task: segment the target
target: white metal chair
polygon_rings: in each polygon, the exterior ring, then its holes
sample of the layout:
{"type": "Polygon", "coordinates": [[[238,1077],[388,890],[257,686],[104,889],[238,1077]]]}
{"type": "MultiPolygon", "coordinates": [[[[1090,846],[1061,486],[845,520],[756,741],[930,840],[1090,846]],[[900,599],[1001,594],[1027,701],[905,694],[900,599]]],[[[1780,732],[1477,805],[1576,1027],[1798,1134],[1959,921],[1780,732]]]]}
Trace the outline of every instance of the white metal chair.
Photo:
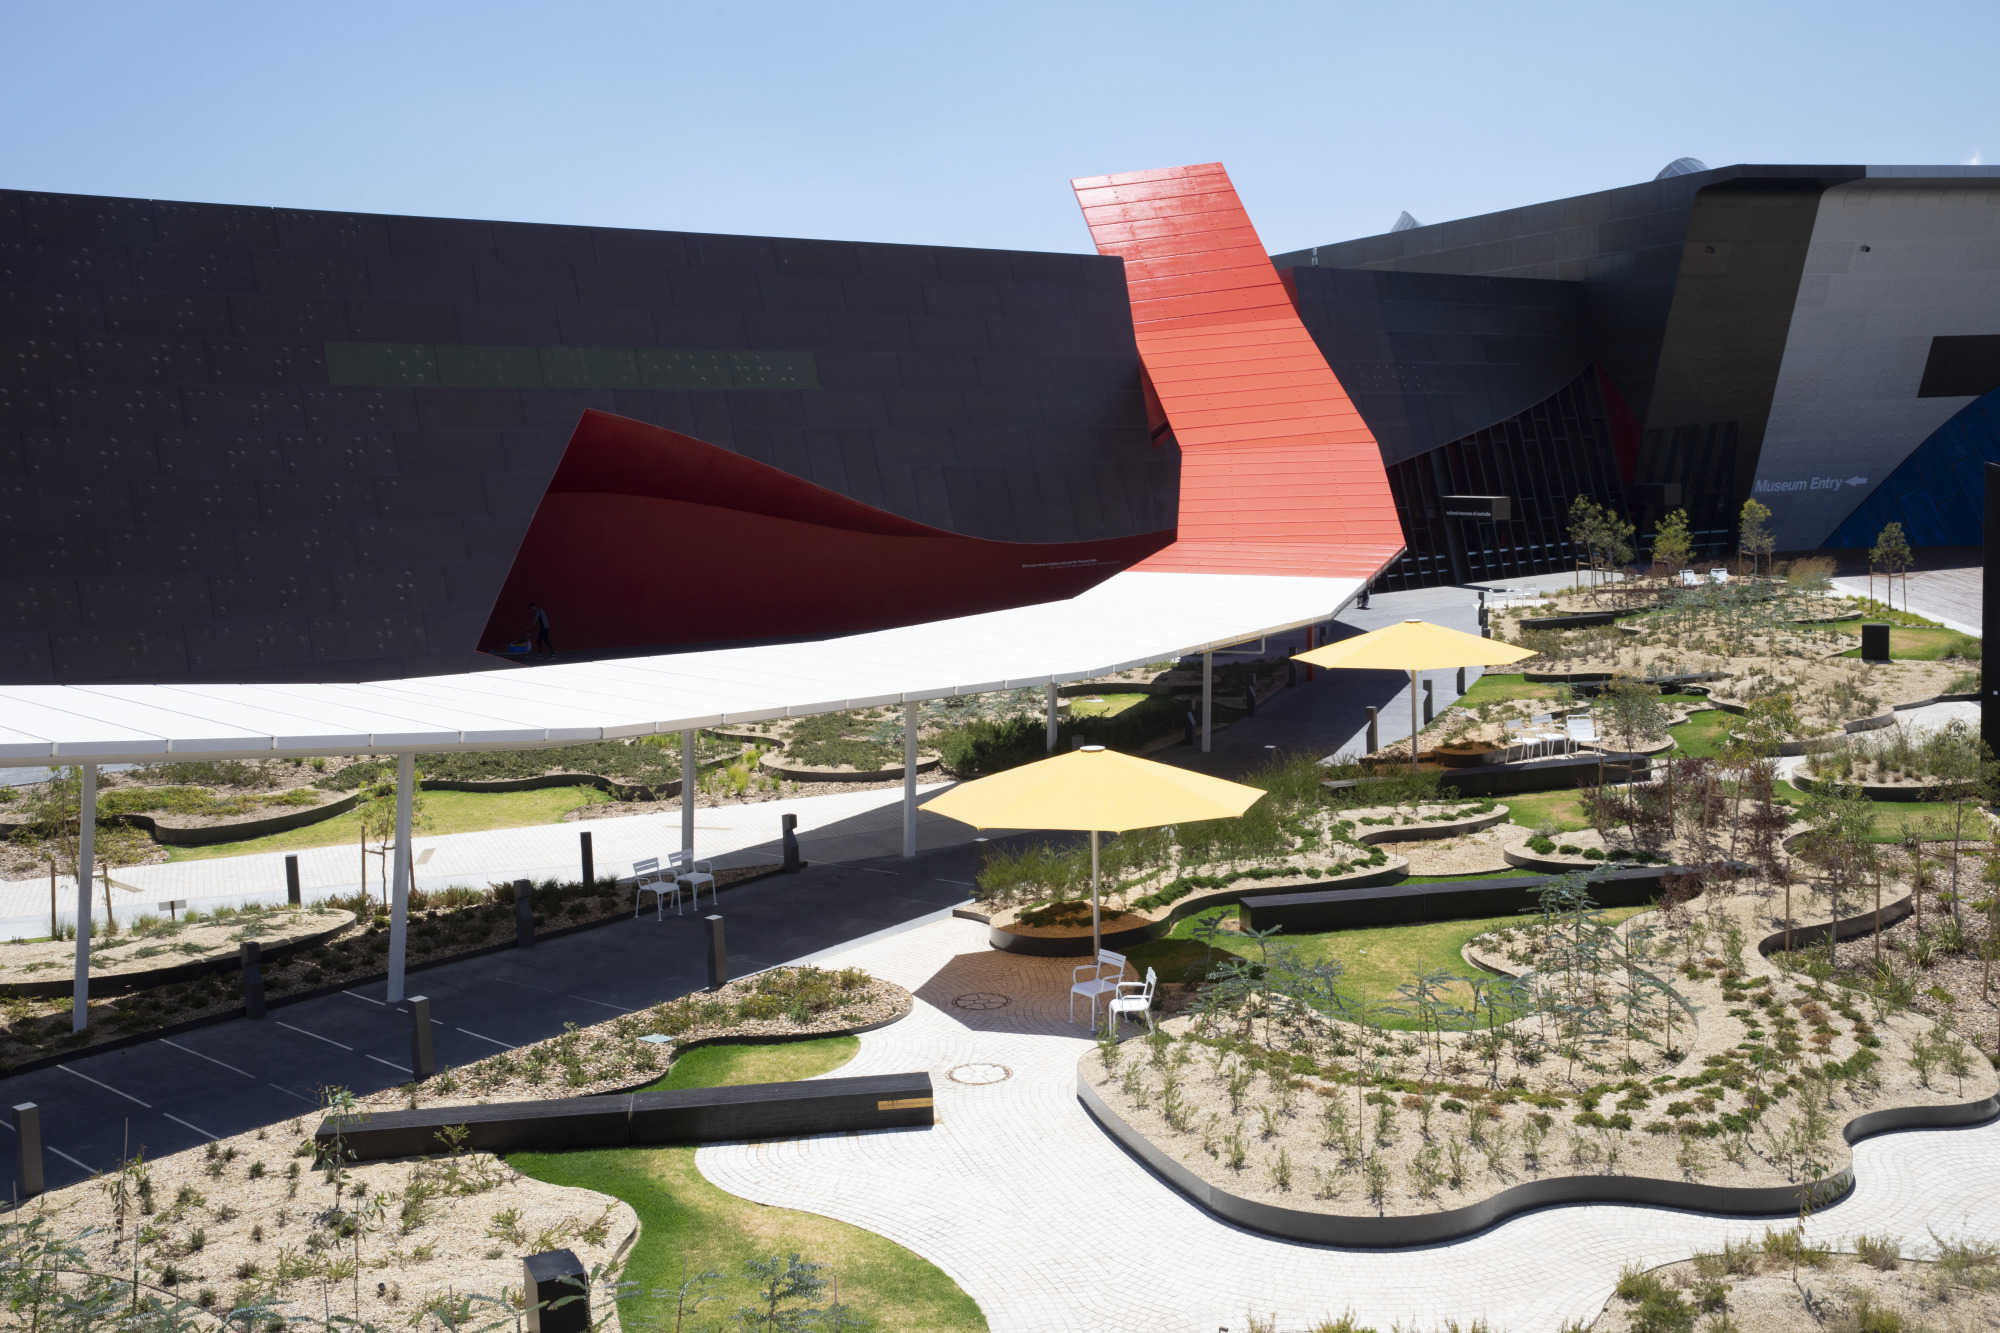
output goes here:
{"type": "Polygon", "coordinates": [[[1568,748],[1572,753],[1583,745],[1596,742],[1598,738],[1592,717],[1587,714],[1567,716],[1564,724],[1568,748]]]}
{"type": "Polygon", "coordinates": [[[1683,587],[1694,587],[1699,586],[1702,577],[1692,570],[1681,570],[1680,575],[1680,581],[1683,587]]]}
{"type": "Polygon", "coordinates": [[[1729,580],[1729,575],[1727,569],[1721,566],[1717,566],[1710,569],[1708,576],[1711,582],[1718,584],[1726,584],[1729,580]]]}
{"type": "Polygon", "coordinates": [[[657,858],[647,858],[633,863],[633,874],[635,886],[635,918],[639,915],[644,895],[651,892],[656,898],[656,919],[663,919],[663,899],[670,895],[675,899],[679,915],[680,886],[671,876],[662,872],[657,858]]]}
{"type": "Polygon", "coordinates": [[[1154,1029],[1152,1009],[1157,980],[1154,969],[1148,966],[1144,982],[1124,981],[1119,983],[1117,992],[1110,1001],[1107,1021],[1114,1031],[1122,1015],[1143,1017],[1150,1031],[1154,1029]]]}
{"type": "Polygon", "coordinates": [[[1086,996],[1091,1001],[1091,1022],[1094,1029],[1098,1002],[1101,997],[1116,996],[1125,971],[1126,957],[1122,954],[1100,948],[1095,962],[1073,968],[1073,983],[1070,994],[1069,1022],[1074,1023],[1074,1008],[1076,997],[1086,996]]]}
{"type": "Polygon", "coordinates": [[[668,860],[669,871],[675,878],[677,883],[687,885],[693,904],[698,910],[700,890],[705,884],[711,896],[711,905],[715,906],[717,893],[712,861],[695,860],[692,850],[685,849],[670,853],[668,860]]]}

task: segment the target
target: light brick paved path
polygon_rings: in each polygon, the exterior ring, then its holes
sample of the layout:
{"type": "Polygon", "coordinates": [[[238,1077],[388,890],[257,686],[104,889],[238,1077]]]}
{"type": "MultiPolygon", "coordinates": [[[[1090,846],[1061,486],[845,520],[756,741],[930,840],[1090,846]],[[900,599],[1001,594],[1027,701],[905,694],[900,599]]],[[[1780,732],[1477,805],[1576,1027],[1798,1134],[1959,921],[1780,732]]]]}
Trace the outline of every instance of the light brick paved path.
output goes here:
{"type": "MultiPolygon", "coordinates": [[[[929,1069],[937,1085],[938,1123],[933,1129],[703,1147],[697,1163],[709,1180],[747,1199],[825,1214],[878,1232],[938,1263],[980,1303],[996,1333],[1037,1330],[1167,1331],[1244,1330],[1246,1312],[1278,1315],[1283,1330],[1350,1309],[1365,1324],[1422,1328],[1484,1315],[1497,1331],[1531,1333],[1595,1315],[1624,1263],[1660,1264],[1764,1229],[1768,1220],[1724,1220],[1662,1210],[1614,1206],[1575,1206],[1538,1211],[1451,1245],[1400,1251],[1344,1251],[1283,1242],[1233,1227],[1198,1208],[1123,1153],[1084,1112],[1074,1097],[1074,1066],[1088,1039],[1064,1021],[1070,960],[1023,959],[989,949],[982,925],[950,919],[858,945],[835,956],[908,986],[920,1001],[909,1019],[862,1038],[860,1053],[839,1075],[929,1069]]],[[[1865,1142],[1856,1152],[1861,1183],[1855,1195],[1816,1218],[1811,1229],[1823,1240],[1881,1231],[1901,1236],[1906,1254],[1929,1249],[1929,1232],[2000,1239],[2000,1127],[1893,1135],[1865,1142]]]]}

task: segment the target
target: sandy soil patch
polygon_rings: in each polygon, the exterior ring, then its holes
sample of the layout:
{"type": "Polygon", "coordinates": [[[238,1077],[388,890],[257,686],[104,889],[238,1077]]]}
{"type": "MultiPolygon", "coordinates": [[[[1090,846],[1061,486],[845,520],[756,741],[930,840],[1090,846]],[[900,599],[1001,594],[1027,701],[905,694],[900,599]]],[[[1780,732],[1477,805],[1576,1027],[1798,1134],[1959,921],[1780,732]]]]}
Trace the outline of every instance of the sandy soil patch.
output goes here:
{"type": "MultiPolygon", "coordinates": [[[[206,917],[191,923],[168,923],[141,933],[125,933],[109,938],[95,932],[91,941],[90,970],[93,977],[127,976],[200,961],[238,957],[242,942],[256,940],[267,950],[302,938],[343,929],[354,923],[354,913],[320,905],[218,919],[206,917]]],[[[68,975],[74,969],[75,941],[41,941],[0,943],[0,984],[43,981],[68,975]]]]}
{"type": "MultiPolygon", "coordinates": [[[[1884,1257],[1894,1268],[1879,1268],[1850,1254],[1825,1255],[1817,1265],[1799,1265],[1796,1277],[1788,1258],[1747,1252],[1708,1256],[1650,1270],[1673,1301],[1705,1311],[1700,1328],[1710,1316],[1726,1312],[1731,1326],[1743,1333],[1860,1333],[1861,1329],[1900,1327],[1906,1332],[1967,1333],[2000,1327],[2000,1295],[1993,1291],[1991,1266],[1960,1276],[1943,1265],[1884,1257]],[[1904,1323],[1897,1326],[1879,1312],[1898,1314],[1904,1323]],[[1873,1324],[1864,1321],[1868,1312],[1875,1312],[1873,1324]]],[[[1627,1333],[1643,1324],[1641,1301],[1613,1296],[1588,1333],[1627,1333]]]]}
{"type": "Polygon", "coordinates": [[[1387,842],[1375,844],[1387,853],[1405,858],[1411,875],[1451,875],[1508,872],[1514,868],[1504,855],[1506,848],[1520,846],[1532,831],[1510,823],[1504,823],[1481,830],[1444,839],[1407,842],[1387,842]]]}
{"type": "MultiPolygon", "coordinates": [[[[348,1166],[338,1191],[324,1170],[315,1170],[307,1142],[318,1120],[312,1116],[241,1134],[48,1193],[22,1211],[68,1236],[96,1228],[81,1244],[99,1271],[131,1273],[136,1258],[142,1282],[164,1297],[191,1300],[217,1313],[269,1302],[277,1315],[319,1322],[328,1312],[392,1328],[409,1325],[432,1297],[476,1295],[498,1303],[519,1294],[522,1256],[558,1246],[572,1249],[586,1266],[615,1265],[637,1230],[638,1218],[628,1204],[593,1191],[550,1185],[521,1176],[495,1157],[478,1153],[348,1166]]],[[[489,1304],[474,1314],[490,1320],[506,1312],[489,1304]]],[[[597,1294],[592,1310],[609,1312],[612,1303],[597,1294]]]]}

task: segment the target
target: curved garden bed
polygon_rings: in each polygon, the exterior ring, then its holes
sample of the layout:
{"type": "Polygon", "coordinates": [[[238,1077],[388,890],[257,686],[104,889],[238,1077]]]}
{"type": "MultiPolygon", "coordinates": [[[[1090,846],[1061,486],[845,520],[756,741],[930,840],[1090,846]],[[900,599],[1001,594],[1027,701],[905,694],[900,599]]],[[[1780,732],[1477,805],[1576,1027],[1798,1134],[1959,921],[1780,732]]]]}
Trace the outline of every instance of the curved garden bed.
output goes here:
{"type": "MultiPolygon", "coordinates": [[[[1858,787],[1867,800],[1882,802],[1925,802],[1951,799],[1960,790],[1972,791],[1972,784],[1935,783],[1931,784],[1900,782],[1895,783],[1845,782],[1836,781],[1836,785],[1852,788],[1858,787]]],[[[1808,777],[1803,774],[1793,774],[1788,780],[1794,788],[1807,794],[1818,791],[1826,785],[1825,781],[1808,777]]]]}
{"type": "MultiPolygon", "coordinates": [[[[1273,1205],[1237,1195],[1196,1175],[1164,1152],[1111,1109],[1079,1069],[1077,1099],[1105,1131],[1170,1184],[1203,1207],[1229,1221],[1283,1239],[1354,1248],[1389,1248],[1440,1243],[1469,1236],[1523,1212],[1561,1204],[1610,1203],[1662,1207],[1727,1216],[1768,1216],[1796,1214],[1808,1193],[1815,1208],[1844,1198],[1854,1186],[1852,1163],[1816,1183],[1791,1183],[1763,1186],[1723,1186],[1694,1181],[1618,1175],[1568,1175],[1523,1182],[1461,1207],[1414,1215],[1338,1214],[1273,1205]]],[[[2000,1093],[1964,1103],[1890,1108],[1853,1117],[1841,1129],[1848,1146],[1878,1134],[1906,1129],[1951,1128],[1980,1124],[2000,1113],[2000,1093]]]]}
{"type": "MultiPolygon", "coordinates": [[[[758,765],[769,774],[796,782],[874,782],[901,779],[904,775],[904,766],[900,764],[873,771],[862,771],[847,767],[810,766],[783,761],[779,758],[781,751],[765,753],[758,765]]],[[[916,771],[920,774],[939,769],[942,757],[935,753],[926,756],[920,752],[916,771]]]]}
{"type": "MultiPolygon", "coordinates": [[[[1280,880],[1245,876],[1226,888],[1198,893],[1177,901],[1159,915],[1118,912],[1103,914],[1122,919],[1114,928],[1101,932],[1102,947],[1121,952],[1139,944],[1166,937],[1180,919],[1212,907],[1241,902],[1244,897],[1286,887],[1334,887],[1354,889],[1395,882],[1407,873],[1407,860],[1391,856],[1383,866],[1362,869],[1343,876],[1314,879],[1301,875],[1280,880]],[[1131,924],[1129,918],[1137,918],[1142,924],[1131,924]]],[[[1088,900],[1084,900],[1085,913],[1081,926],[1023,934],[988,919],[990,947],[1025,956],[1048,957],[1088,957],[1092,951],[1088,914],[1088,900]]]]}
{"type": "MultiPolygon", "coordinates": [[[[240,944],[248,939],[258,941],[262,960],[268,962],[316,948],[344,931],[356,921],[353,912],[327,907],[307,907],[160,927],[137,936],[93,937],[89,985],[93,995],[119,996],[240,969],[240,944]]],[[[53,998],[72,994],[75,943],[68,941],[0,944],[0,994],[34,998],[53,998]],[[33,975],[45,971],[51,974],[44,980],[33,975]]]]}

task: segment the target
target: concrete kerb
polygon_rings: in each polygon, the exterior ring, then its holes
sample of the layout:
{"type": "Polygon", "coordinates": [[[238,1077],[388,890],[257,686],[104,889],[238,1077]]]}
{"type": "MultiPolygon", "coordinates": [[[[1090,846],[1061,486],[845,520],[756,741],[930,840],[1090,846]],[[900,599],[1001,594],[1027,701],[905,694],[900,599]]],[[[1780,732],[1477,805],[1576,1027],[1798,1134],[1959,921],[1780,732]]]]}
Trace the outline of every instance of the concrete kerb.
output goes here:
{"type": "MultiPolygon", "coordinates": [[[[1714,1215],[1740,1217],[1796,1215],[1807,1199],[1819,1209],[1846,1199],[1855,1185],[1852,1165],[1817,1183],[1756,1187],[1735,1187],[1627,1176],[1560,1177],[1516,1185],[1467,1207],[1409,1217],[1343,1216],[1275,1206],[1245,1199],[1194,1175],[1115,1114],[1078,1071],[1077,1098],[1098,1125],[1130,1155],[1185,1196],[1230,1223],[1282,1239],[1353,1249],[1387,1249],[1438,1244],[1467,1238],[1524,1212],[1563,1204],[1602,1203],[1650,1206],[1714,1215]]],[[[2000,1093],[1975,1102],[1953,1105],[1891,1108],[1857,1117],[1842,1127],[1847,1144],[1895,1130],[1970,1127],[2000,1116],[2000,1093]]]]}

